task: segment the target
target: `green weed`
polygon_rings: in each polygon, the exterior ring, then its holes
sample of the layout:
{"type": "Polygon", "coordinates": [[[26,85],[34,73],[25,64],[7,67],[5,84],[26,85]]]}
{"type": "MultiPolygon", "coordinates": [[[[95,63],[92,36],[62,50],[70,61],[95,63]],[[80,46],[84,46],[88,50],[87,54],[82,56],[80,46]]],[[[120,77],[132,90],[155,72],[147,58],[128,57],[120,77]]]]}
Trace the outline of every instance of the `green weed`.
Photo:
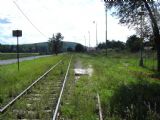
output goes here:
{"type": "Polygon", "coordinates": [[[158,93],[160,88],[159,79],[159,73],[157,73],[152,69],[154,65],[153,60],[150,58],[145,59],[145,67],[139,67],[139,54],[134,54],[123,52],[115,53],[117,52],[112,52],[106,56],[103,54],[76,54],[74,61],[79,60],[83,63],[84,68],[90,65],[92,65],[94,72],[92,76],[90,77],[85,76],[81,76],[79,80],[74,84],[72,84],[72,89],[69,96],[67,97],[68,101],[67,104],[62,106],[62,114],[66,119],[71,118],[69,119],[75,120],[73,119],[80,120],[82,119],[87,120],[96,119],[98,116],[95,111],[96,109],[95,104],[96,106],[96,101],[94,98],[97,92],[100,94],[101,104],[102,104],[103,118],[106,120],[119,120],[123,119],[132,120],[146,120],[153,119],[157,120],[160,114],[160,110],[158,107],[160,103],[159,98],[160,94],[158,93]]]}
{"type": "Polygon", "coordinates": [[[20,71],[17,70],[17,64],[13,64],[0,66],[0,94],[2,101],[1,99],[0,106],[8,102],[8,100],[12,99],[12,97],[14,97],[18,94],[23,90],[35,80],[39,77],[47,70],[53,65],[57,63],[61,58],[62,60],[63,55],[58,55],[60,56],[54,56],[42,58],[37,59],[28,61],[21,62],[20,65],[20,71]]]}

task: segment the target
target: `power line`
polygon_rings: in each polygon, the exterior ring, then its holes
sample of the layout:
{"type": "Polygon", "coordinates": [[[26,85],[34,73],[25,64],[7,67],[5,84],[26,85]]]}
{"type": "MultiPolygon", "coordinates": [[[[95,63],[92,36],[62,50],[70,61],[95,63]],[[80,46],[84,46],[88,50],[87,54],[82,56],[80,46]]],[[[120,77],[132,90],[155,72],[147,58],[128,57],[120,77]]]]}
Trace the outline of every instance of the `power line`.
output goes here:
{"type": "Polygon", "coordinates": [[[18,9],[28,21],[40,34],[47,38],[48,38],[45,34],[40,31],[32,22],[23,11],[15,1],[13,1],[13,2],[18,9]]]}

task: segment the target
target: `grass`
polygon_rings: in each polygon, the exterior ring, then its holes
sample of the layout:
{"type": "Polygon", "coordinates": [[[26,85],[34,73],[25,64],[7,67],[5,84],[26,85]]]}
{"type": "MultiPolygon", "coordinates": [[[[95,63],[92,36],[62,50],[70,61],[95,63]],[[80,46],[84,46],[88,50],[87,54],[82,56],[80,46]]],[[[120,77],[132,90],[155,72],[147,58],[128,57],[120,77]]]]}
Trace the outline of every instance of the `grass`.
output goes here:
{"type": "MultiPolygon", "coordinates": [[[[91,88],[94,88],[91,78],[88,78],[88,76],[84,76],[82,77],[77,81],[74,80],[74,73],[73,68],[70,72],[70,76],[66,86],[65,92],[63,98],[61,109],[61,117],[65,119],[80,120],[93,120],[97,118],[96,103],[96,98],[95,100],[96,94],[92,91],[95,91],[91,88]]],[[[72,68],[74,67],[74,63],[78,60],[82,60],[84,55],[77,55],[73,57],[72,68]]]]}
{"type": "MultiPolygon", "coordinates": [[[[17,57],[17,53],[0,53],[0,60],[14,59],[18,58],[17,57]]],[[[19,53],[19,57],[21,58],[24,57],[37,56],[40,54],[38,53],[19,53]]]]}
{"type": "Polygon", "coordinates": [[[54,56],[42,58],[37,59],[28,61],[21,62],[20,65],[20,71],[18,72],[17,68],[17,64],[12,64],[8,65],[0,66],[0,106],[1,106],[17,95],[21,91],[23,90],[35,80],[39,77],[47,70],[53,65],[55,64],[64,57],[66,56],[64,55],[57,55],[59,56],[54,56]]]}
{"type": "Polygon", "coordinates": [[[56,67],[58,69],[54,69],[37,84],[33,87],[32,88],[26,95],[21,98],[13,105],[3,114],[0,117],[0,119],[39,119],[48,120],[52,118],[53,110],[54,107],[57,101],[57,99],[52,99],[54,98],[58,98],[61,86],[59,83],[59,82],[63,82],[64,76],[65,75],[70,56],[64,58],[66,59],[56,67]],[[45,112],[46,110],[50,110],[50,112],[45,112]],[[34,99],[40,99],[38,100],[32,100],[34,99]],[[38,96],[34,96],[37,95],[38,93],[38,96]],[[29,98],[31,99],[28,99],[29,98]]]}
{"type": "MultiPolygon", "coordinates": [[[[124,52],[118,53],[113,52],[109,53],[107,57],[103,54],[74,54],[73,60],[64,92],[60,110],[60,117],[64,119],[79,120],[96,120],[98,117],[97,100],[96,96],[97,92],[99,93],[102,107],[103,115],[104,120],[125,120],[123,119],[132,120],[155,120],[160,119],[160,92],[159,94],[160,88],[159,73],[156,73],[153,69],[154,64],[153,59],[145,59],[145,67],[138,67],[139,58],[138,54],[132,54],[124,52]],[[81,61],[83,68],[87,68],[91,65],[94,70],[93,75],[90,77],[86,75],[79,77],[81,78],[77,81],[74,80],[74,73],[73,68],[76,61],[81,61]]],[[[3,101],[14,96],[17,91],[23,88],[33,80],[41,73],[42,73],[51,66],[51,64],[55,63],[64,56],[58,56],[56,57],[51,57],[38,59],[36,60],[23,62],[21,63],[24,67],[21,72],[16,71],[16,64],[4,66],[1,67],[0,72],[1,82],[6,86],[0,85],[0,91],[2,96],[0,101],[4,102],[3,101]]],[[[43,104],[47,103],[47,99],[45,99],[43,104]]],[[[21,103],[25,105],[25,100],[21,103]]],[[[48,75],[52,77],[52,74],[48,75]]],[[[40,106],[36,108],[41,108],[40,106]]],[[[62,68],[64,69],[64,65],[62,68]]]]}
{"type": "Polygon", "coordinates": [[[92,65],[94,72],[91,77],[86,76],[82,76],[75,84],[75,81],[68,83],[72,86],[64,99],[67,99],[67,103],[63,104],[61,110],[62,118],[75,120],[96,120],[98,116],[97,109],[96,105],[97,101],[95,97],[97,92],[100,94],[101,101],[103,113],[103,118],[106,120],[119,120],[123,119],[136,120],[134,119],[141,120],[155,120],[159,119],[160,114],[160,110],[158,106],[160,105],[160,101],[159,100],[160,96],[159,89],[160,91],[159,73],[157,73],[152,69],[154,65],[151,59],[146,59],[145,62],[146,67],[138,67],[139,57],[137,54],[119,53],[110,53],[107,57],[101,54],[93,54],[89,55],[83,54],[75,54],[75,62],[78,58],[78,60],[82,61],[84,67],[89,67],[87,66],[92,65]]]}

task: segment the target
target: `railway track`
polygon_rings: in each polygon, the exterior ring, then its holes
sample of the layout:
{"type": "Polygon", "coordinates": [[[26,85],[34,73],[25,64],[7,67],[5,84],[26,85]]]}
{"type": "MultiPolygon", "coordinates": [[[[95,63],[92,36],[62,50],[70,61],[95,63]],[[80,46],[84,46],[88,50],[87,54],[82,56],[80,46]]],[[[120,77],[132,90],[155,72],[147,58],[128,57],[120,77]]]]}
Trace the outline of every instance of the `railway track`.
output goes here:
{"type": "Polygon", "coordinates": [[[70,68],[71,58],[68,64],[68,60],[62,61],[64,62],[59,63],[58,68],[59,69],[50,70],[46,75],[42,76],[42,80],[38,82],[33,86],[28,89],[27,90],[27,91],[23,93],[23,96],[15,101],[15,103],[7,109],[7,110],[0,114],[0,120],[9,120],[7,119],[15,120],[19,119],[28,120],[32,119],[37,120],[41,119],[42,120],[48,120],[52,119],[55,120],[57,115],[62,95],[65,85],[65,83],[67,79],[69,68],[70,68]]]}

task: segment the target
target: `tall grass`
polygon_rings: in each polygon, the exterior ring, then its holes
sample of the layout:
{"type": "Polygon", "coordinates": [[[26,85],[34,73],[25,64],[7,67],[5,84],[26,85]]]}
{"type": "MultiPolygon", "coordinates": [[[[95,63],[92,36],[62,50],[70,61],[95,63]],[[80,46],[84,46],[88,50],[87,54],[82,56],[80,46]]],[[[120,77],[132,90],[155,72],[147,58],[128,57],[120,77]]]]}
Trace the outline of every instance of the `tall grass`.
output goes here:
{"type": "Polygon", "coordinates": [[[64,55],[60,55],[58,56],[54,56],[42,58],[37,59],[28,61],[21,62],[20,65],[20,71],[17,70],[17,64],[13,64],[0,66],[0,105],[4,104],[10,99],[15,96],[23,90],[29,85],[36,79],[40,76],[48,69],[53,65],[57,63],[64,55]]]}
{"type": "Polygon", "coordinates": [[[60,91],[61,87],[61,84],[58,83],[63,81],[65,75],[69,60],[70,56],[69,56],[64,58],[66,59],[58,65],[56,69],[51,70],[46,76],[28,91],[26,95],[22,97],[17,101],[16,100],[15,104],[8,108],[6,112],[5,113],[0,115],[0,119],[8,120],[9,119],[38,119],[47,120],[51,119],[53,115],[53,111],[55,108],[60,91]],[[40,100],[32,100],[35,99],[37,98],[40,100]],[[31,111],[33,113],[28,113],[31,111]],[[38,95],[38,96],[35,95],[39,94],[38,95]],[[48,112],[45,111],[47,110],[48,112]],[[29,107],[28,105],[29,103],[29,107]],[[29,98],[31,99],[28,99],[29,98]],[[53,99],[54,98],[56,99],[53,99]]]}
{"type": "Polygon", "coordinates": [[[92,55],[78,54],[77,53],[76,58],[82,61],[84,68],[91,64],[94,69],[93,77],[82,76],[74,86],[73,88],[73,92],[70,98],[69,105],[65,105],[61,108],[66,108],[70,110],[71,114],[64,112],[64,116],[73,119],[81,120],[82,119],[87,120],[96,119],[96,110],[95,112],[96,107],[92,107],[97,104],[94,98],[95,94],[99,92],[102,106],[103,115],[104,119],[109,120],[118,120],[122,119],[133,120],[138,119],[136,120],[156,119],[154,120],[160,119],[160,111],[158,107],[160,103],[159,101],[160,95],[159,91],[160,85],[159,79],[159,75],[160,74],[149,68],[153,65],[152,59],[147,59],[147,66],[143,67],[139,67],[139,54],[123,53],[117,53],[109,53],[107,57],[105,55],[97,54],[92,55]]]}

